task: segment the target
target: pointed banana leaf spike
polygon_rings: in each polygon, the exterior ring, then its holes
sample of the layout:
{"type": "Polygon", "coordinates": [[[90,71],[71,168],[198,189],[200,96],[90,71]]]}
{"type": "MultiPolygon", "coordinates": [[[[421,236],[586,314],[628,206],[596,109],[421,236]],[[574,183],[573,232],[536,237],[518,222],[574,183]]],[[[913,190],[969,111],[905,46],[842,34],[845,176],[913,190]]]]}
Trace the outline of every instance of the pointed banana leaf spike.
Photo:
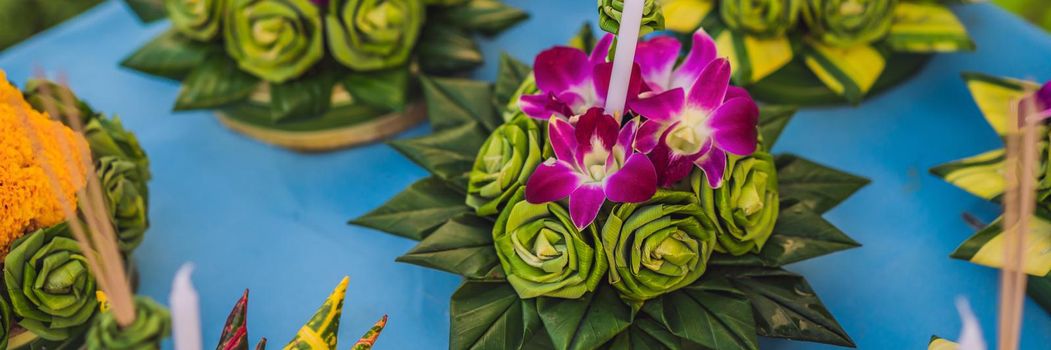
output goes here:
{"type": "Polygon", "coordinates": [[[346,289],[349,281],[349,277],[345,277],[314,315],[298,332],[294,339],[283,348],[286,350],[335,350],[337,345],[338,331],[346,289]]]}
{"type": "Polygon", "coordinates": [[[264,337],[257,343],[256,350],[265,350],[267,342],[267,339],[264,337]]]}
{"type": "Polygon", "coordinates": [[[388,319],[388,315],[384,315],[369,331],[364,334],[362,338],[357,341],[351,350],[371,350],[378,338],[380,334],[386,325],[388,319]]]}
{"type": "Polygon", "coordinates": [[[216,350],[248,350],[247,329],[247,323],[246,314],[249,292],[247,288],[240,299],[235,305],[231,311],[227,319],[218,345],[216,350]]]}

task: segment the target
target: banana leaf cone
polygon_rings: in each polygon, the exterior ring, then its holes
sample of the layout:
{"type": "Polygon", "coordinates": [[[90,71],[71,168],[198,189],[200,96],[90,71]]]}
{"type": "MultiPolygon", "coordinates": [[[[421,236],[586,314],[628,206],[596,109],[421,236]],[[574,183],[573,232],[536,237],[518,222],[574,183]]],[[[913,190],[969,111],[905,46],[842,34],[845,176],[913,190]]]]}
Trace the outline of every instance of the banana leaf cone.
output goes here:
{"type": "Polygon", "coordinates": [[[338,331],[347,285],[349,281],[349,277],[345,277],[308,322],[300,329],[296,335],[283,349],[288,350],[332,350],[336,349],[338,338],[338,331]]]}
{"type": "Polygon", "coordinates": [[[385,315],[351,347],[351,350],[371,350],[375,344],[380,334],[385,327],[388,319],[387,315],[385,315]]]}
{"type": "Polygon", "coordinates": [[[110,312],[104,312],[100,313],[88,331],[85,346],[86,350],[161,350],[160,341],[169,336],[171,329],[171,318],[168,310],[148,297],[136,296],[135,301],[136,316],[134,322],[127,327],[120,327],[116,320],[110,312]]]}
{"type": "Polygon", "coordinates": [[[229,314],[223,329],[217,348],[217,350],[247,350],[249,346],[247,334],[247,320],[246,315],[249,292],[246,288],[243,294],[229,314]]]}

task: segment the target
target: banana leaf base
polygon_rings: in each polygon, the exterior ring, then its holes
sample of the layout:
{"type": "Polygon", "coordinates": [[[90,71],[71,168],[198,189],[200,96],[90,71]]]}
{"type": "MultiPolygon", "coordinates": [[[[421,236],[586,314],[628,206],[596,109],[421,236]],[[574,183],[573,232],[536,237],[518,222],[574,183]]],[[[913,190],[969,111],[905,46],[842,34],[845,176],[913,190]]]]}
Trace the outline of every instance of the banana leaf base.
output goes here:
{"type": "MultiPolygon", "coordinates": [[[[747,87],[752,96],[761,101],[771,104],[783,104],[801,106],[811,106],[832,105],[852,102],[844,96],[836,93],[827,87],[805,64],[802,59],[797,58],[773,74],[747,87]]],[[[892,54],[887,56],[886,68],[864,98],[869,98],[893,87],[916,75],[926,64],[933,55],[901,54],[892,54]]]]}
{"type": "Polygon", "coordinates": [[[275,123],[269,118],[268,106],[245,103],[215,111],[222,124],[235,131],[257,140],[270,144],[301,152],[326,152],[381,141],[406,130],[422,122],[426,115],[423,101],[417,101],[410,104],[401,112],[386,112],[358,104],[331,108],[319,117],[298,121],[294,120],[275,123]]]}

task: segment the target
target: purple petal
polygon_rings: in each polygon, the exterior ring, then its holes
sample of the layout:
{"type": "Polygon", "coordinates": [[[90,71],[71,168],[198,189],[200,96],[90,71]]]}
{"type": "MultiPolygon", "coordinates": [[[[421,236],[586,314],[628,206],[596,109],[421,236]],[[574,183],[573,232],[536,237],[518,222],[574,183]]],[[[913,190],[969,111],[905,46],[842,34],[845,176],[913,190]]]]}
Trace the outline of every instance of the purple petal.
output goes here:
{"type": "Polygon", "coordinates": [[[627,161],[621,169],[608,177],[605,186],[605,193],[611,201],[636,203],[645,201],[651,198],[656,192],[657,176],[654,166],[649,159],[644,154],[636,153],[629,157],[627,161]]]}
{"type": "Polygon", "coordinates": [[[671,76],[673,69],[678,57],[681,46],[680,42],[675,38],[667,36],[659,36],[652,39],[638,43],[636,51],[635,61],[640,66],[643,79],[649,86],[655,89],[659,88],[659,92],[670,88],[671,76]]]}
{"type": "Polygon", "coordinates": [[[638,129],[641,123],[641,118],[638,117],[631,119],[622,126],[618,137],[616,146],[622,147],[625,150],[632,150],[634,145],[638,129]]]}
{"type": "Polygon", "coordinates": [[[671,87],[681,87],[687,90],[690,90],[702,71],[710,62],[716,58],[717,52],[716,44],[708,34],[702,29],[700,29],[693,35],[691,48],[689,53],[683,62],[673,74],[671,87]]]}
{"type": "Polygon", "coordinates": [[[553,115],[560,115],[567,116],[573,114],[568,105],[559,100],[552,94],[546,94],[542,93],[535,95],[524,95],[520,97],[518,104],[525,114],[535,119],[546,120],[553,115]]]}
{"type": "Polygon", "coordinates": [[[729,84],[731,73],[729,62],[725,58],[720,58],[712,61],[702,72],[690,91],[687,101],[687,105],[693,108],[705,111],[714,111],[724,100],[729,84]]]}
{"type": "Polygon", "coordinates": [[[714,147],[709,151],[699,158],[697,158],[694,162],[704,173],[707,179],[709,185],[713,188],[718,188],[722,185],[723,179],[727,164],[727,158],[725,153],[718,148],[714,147]]]}
{"type": "Polygon", "coordinates": [[[600,108],[593,108],[580,117],[575,126],[575,134],[577,145],[577,150],[575,154],[578,165],[583,157],[593,151],[594,141],[599,141],[601,147],[606,151],[610,151],[615,144],[620,130],[619,125],[611,116],[604,114],[600,108]]]}
{"type": "Polygon", "coordinates": [[[724,100],[727,101],[731,99],[736,98],[742,97],[751,99],[751,97],[747,90],[743,88],[731,85],[727,89],[726,94],[724,100]]]}
{"type": "Polygon", "coordinates": [[[614,34],[605,34],[596,44],[592,51],[590,56],[589,61],[592,65],[597,65],[606,62],[614,38],[614,34]]]}
{"type": "Polygon", "coordinates": [[[606,198],[600,185],[594,184],[582,185],[570,195],[569,204],[571,219],[578,229],[583,229],[593,222],[606,198]]]}
{"type": "Polygon", "coordinates": [[[629,101],[628,108],[634,112],[651,120],[662,121],[668,121],[681,115],[685,102],[685,94],[682,88],[677,88],[656,94],[650,93],[644,93],[637,99],[629,101]]]}
{"type": "Polygon", "coordinates": [[[729,100],[716,110],[709,121],[709,125],[713,130],[713,136],[718,147],[737,155],[747,155],[756,151],[758,132],[757,127],[759,112],[757,105],[750,98],[735,98],[729,100]]]}
{"type": "Polygon", "coordinates": [[[558,159],[569,162],[574,161],[574,153],[578,146],[574,128],[570,123],[564,120],[553,117],[549,120],[548,128],[550,143],[555,154],[558,159]]]}
{"type": "Polygon", "coordinates": [[[564,161],[559,161],[552,158],[539,165],[530,177],[526,184],[525,193],[526,200],[531,203],[538,204],[562,199],[573,193],[581,184],[580,178],[569,163],[564,161]]]}
{"type": "MultiPolygon", "coordinates": [[[[607,98],[612,72],[613,63],[602,63],[594,67],[593,72],[593,82],[596,93],[601,103],[604,105],[607,98]]],[[[640,68],[636,63],[632,70],[628,88],[626,101],[631,101],[637,98],[642,91],[644,86],[640,68]]]]}
{"type": "Polygon", "coordinates": [[[664,124],[656,121],[647,120],[640,126],[637,132],[637,136],[635,142],[635,149],[639,152],[644,153],[648,153],[652,152],[660,140],[660,138],[664,131],[664,124]]]}
{"type": "Polygon", "coordinates": [[[584,52],[574,48],[566,47],[555,47],[542,52],[536,57],[534,66],[537,86],[541,91],[558,94],[573,87],[583,85],[593,72],[589,69],[588,58],[584,52]]]}
{"type": "Polygon", "coordinates": [[[699,152],[692,155],[682,155],[674,153],[663,141],[664,135],[661,143],[660,141],[650,154],[650,158],[655,168],[658,178],[658,184],[662,187],[669,187],[688,176],[695,167],[694,162],[699,156],[704,154],[699,152]]]}

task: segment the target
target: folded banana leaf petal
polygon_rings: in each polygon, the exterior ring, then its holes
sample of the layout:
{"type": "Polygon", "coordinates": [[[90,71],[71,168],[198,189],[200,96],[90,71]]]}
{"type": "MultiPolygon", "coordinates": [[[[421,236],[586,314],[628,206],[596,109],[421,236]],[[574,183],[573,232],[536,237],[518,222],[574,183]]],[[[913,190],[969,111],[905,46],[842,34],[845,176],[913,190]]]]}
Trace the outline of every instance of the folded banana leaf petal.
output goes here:
{"type": "Polygon", "coordinates": [[[388,315],[384,315],[381,319],[360,338],[351,348],[351,350],[370,350],[375,344],[380,334],[383,330],[387,323],[388,315]]]}
{"type": "Polygon", "coordinates": [[[148,23],[165,18],[166,14],[165,5],[165,0],[124,0],[127,5],[136,15],[143,22],[148,23]]]}
{"type": "Polygon", "coordinates": [[[247,350],[249,346],[248,341],[247,317],[246,316],[249,291],[246,289],[231,311],[225,323],[217,348],[217,350],[247,350]]]}
{"type": "MultiPolygon", "coordinates": [[[[963,242],[951,255],[954,258],[969,261],[981,265],[997,268],[1003,267],[1005,249],[1001,219],[998,219],[963,242]]],[[[1027,248],[1026,246],[1024,271],[1031,276],[1043,277],[1051,273],[1051,254],[1047,254],[1051,249],[1051,218],[1051,213],[1038,209],[1037,214],[1033,216],[1026,236],[1027,248]]]]}
{"type": "Polygon", "coordinates": [[[111,313],[107,312],[100,314],[95,320],[88,332],[85,346],[87,350],[161,350],[161,340],[168,337],[171,331],[171,322],[169,310],[147,297],[136,296],[134,301],[136,312],[134,323],[126,327],[120,327],[111,313]]]}

